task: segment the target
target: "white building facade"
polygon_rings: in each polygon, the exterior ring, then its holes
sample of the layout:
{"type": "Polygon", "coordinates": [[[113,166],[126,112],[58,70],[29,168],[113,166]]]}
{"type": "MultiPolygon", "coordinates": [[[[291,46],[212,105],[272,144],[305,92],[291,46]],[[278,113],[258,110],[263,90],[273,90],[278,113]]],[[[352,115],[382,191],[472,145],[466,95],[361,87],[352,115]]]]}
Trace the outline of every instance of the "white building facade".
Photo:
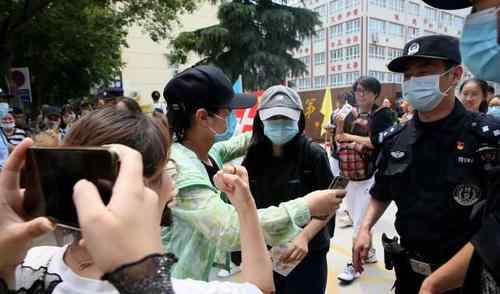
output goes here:
{"type": "MultiPolygon", "coordinates": [[[[128,47],[122,47],[122,59],[125,64],[122,70],[120,79],[112,86],[122,87],[124,91],[124,95],[134,97],[138,97],[142,103],[152,103],[151,94],[154,90],[162,92],[165,85],[176,73],[193,64],[199,61],[200,57],[195,54],[190,54],[187,63],[181,66],[171,65],[168,58],[168,53],[170,48],[169,41],[155,42],[150,39],[149,34],[145,33],[140,27],[130,27],[127,39],[128,47]]],[[[180,23],[171,34],[173,38],[182,31],[191,31],[216,24],[218,23],[217,14],[218,7],[206,2],[200,4],[197,10],[191,14],[179,16],[180,23]]]]}
{"type": "MultiPolygon", "coordinates": [[[[443,34],[460,37],[467,10],[454,11],[442,11],[431,7],[419,0],[305,0],[306,7],[319,13],[322,24],[316,32],[316,36],[304,39],[300,48],[294,52],[294,56],[300,59],[306,64],[308,73],[299,77],[291,77],[289,81],[293,83],[299,91],[321,90],[327,87],[336,88],[350,87],[357,78],[362,75],[373,76],[383,83],[392,84],[402,84],[402,75],[390,72],[386,66],[390,60],[402,55],[404,45],[409,41],[418,37],[435,34],[443,34]]],[[[300,1],[294,5],[302,6],[300,1]]]]}

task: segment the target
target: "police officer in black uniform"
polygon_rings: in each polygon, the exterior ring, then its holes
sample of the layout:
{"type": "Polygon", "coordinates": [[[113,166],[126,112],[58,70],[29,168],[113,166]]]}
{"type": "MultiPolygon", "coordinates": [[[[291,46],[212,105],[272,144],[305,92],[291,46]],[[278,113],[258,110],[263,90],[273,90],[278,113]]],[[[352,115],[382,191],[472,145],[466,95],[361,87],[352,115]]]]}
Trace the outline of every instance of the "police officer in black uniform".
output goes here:
{"type": "Polygon", "coordinates": [[[396,274],[396,293],[403,294],[418,293],[423,280],[452,257],[466,244],[477,229],[476,223],[470,220],[474,210],[487,193],[487,178],[475,156],[488,142],[487,137],[498,124],[495,120],[490,126],[490,119],[467,111],[454,95],[455,89],[463,74],[458,38],[440,35],[416,38],[405,45],[403,56],[393,60],[387,67],[392,71],[404,74],[403,96],[415,109],[418,114],[406,124],[394,127],[379,135],[380,153],[377,163],[378,169],[375,175],[375,183],[370,192],[372,197],[354,248],[354,266],[361,272],[361,263],[371,243],[371,229],[393,200],[398,207],[395,225],[401,239],[399,244],[391,244],[386,252],[386,267],[394,266],[396,274]]]}
{"type": "MultiPolygon", "coordinates": [[[[483,145],[476,155],[477,164],[481,165],[489,178],[489,189],[486,200],[478,207],[476,215],[480,220],[480,228],[471,239],[451,260],[441,267],[426,279],[421,287],[420,294],[433,294],[444,293],[448,290],[462,286],[463,293],[470,293],[489,294],[500,293],[500,172],[499,155],[500,123],[487,116],[479,116],[474,122],[475,130],[483,145]]],[[[500,0],[456,0],[452,1],[444,0],[423,0],[430,5],[442,9],[460,9],[472,6],[472,12],[466,19],[460,43],[463,62],[477,78],[496,82],[500,82],[500,0]]]]}

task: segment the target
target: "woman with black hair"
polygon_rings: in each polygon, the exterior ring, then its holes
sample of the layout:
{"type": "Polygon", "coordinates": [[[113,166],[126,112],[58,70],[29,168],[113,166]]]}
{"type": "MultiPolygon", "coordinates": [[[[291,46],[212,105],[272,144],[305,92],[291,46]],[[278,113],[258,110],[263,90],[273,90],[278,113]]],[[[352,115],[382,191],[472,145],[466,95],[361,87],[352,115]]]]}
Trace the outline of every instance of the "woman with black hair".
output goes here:
{"type": "MultiPolygon", "coordinates": [[[[295,91],[284,86],[273,86],[264,92],[253,126],[253,135],[251,145],[242,164],[248,169],[251,190],[258,208],[266,208],[272,206],[277,206],[288,201],[299,198],[315,190],[327,189],[333,177],[329,164],[328,156],[325,150],[304,135],[305,121],[301,99],[295,91]]],[[[301,263],[286,277],[274,272],[274,279],[277,293],[325,293],[328,269],[326,255],[329,249],[330,232],[325,227],[329,220],[318,220],[314,219],[304,226],[303,230],[288,246],[281,259],[285,263],[301,263]]]]}
{"type": "Polygon", "coordinates": [[[475,78],[464,81],[460,87],[460,100],[468,111],[476,112],[487,113],[488,109],[488,92],[489,86],[486,81],[475,78]]]}

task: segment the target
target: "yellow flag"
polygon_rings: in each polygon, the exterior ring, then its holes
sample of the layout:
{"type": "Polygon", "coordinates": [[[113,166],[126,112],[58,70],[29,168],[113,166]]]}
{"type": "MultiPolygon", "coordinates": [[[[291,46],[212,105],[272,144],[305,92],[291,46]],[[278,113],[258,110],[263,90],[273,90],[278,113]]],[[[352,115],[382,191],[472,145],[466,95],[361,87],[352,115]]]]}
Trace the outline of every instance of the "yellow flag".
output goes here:
{"type": "Polygon", "coordinates": [[[333,112],[332,99],[331,91],[330,88],[326,88],[324,97],[322,103],[321,109],[320,111],[323,116],[323,118],[321,126],[321,136],[323,136],[326,131],[325,128],[329,123],[330,125],[330,119],[333,112]]]}

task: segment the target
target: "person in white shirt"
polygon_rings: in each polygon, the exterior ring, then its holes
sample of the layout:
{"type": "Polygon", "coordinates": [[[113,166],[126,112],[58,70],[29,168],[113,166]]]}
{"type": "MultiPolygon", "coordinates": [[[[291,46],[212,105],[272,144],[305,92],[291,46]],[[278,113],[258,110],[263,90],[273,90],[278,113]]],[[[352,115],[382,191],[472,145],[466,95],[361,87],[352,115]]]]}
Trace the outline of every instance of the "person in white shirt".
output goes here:
{"type": "Polygon", "coordinates": [[[167,113],[167,103],[164,101],[160,101],[161,96],[159,92],[157,91],[153,91],[152,94],[152,98],[154,103],[153,106],[153,110],[157,110],[155,109],[161,110],[162,113],[165,114],[167,113]]]}

